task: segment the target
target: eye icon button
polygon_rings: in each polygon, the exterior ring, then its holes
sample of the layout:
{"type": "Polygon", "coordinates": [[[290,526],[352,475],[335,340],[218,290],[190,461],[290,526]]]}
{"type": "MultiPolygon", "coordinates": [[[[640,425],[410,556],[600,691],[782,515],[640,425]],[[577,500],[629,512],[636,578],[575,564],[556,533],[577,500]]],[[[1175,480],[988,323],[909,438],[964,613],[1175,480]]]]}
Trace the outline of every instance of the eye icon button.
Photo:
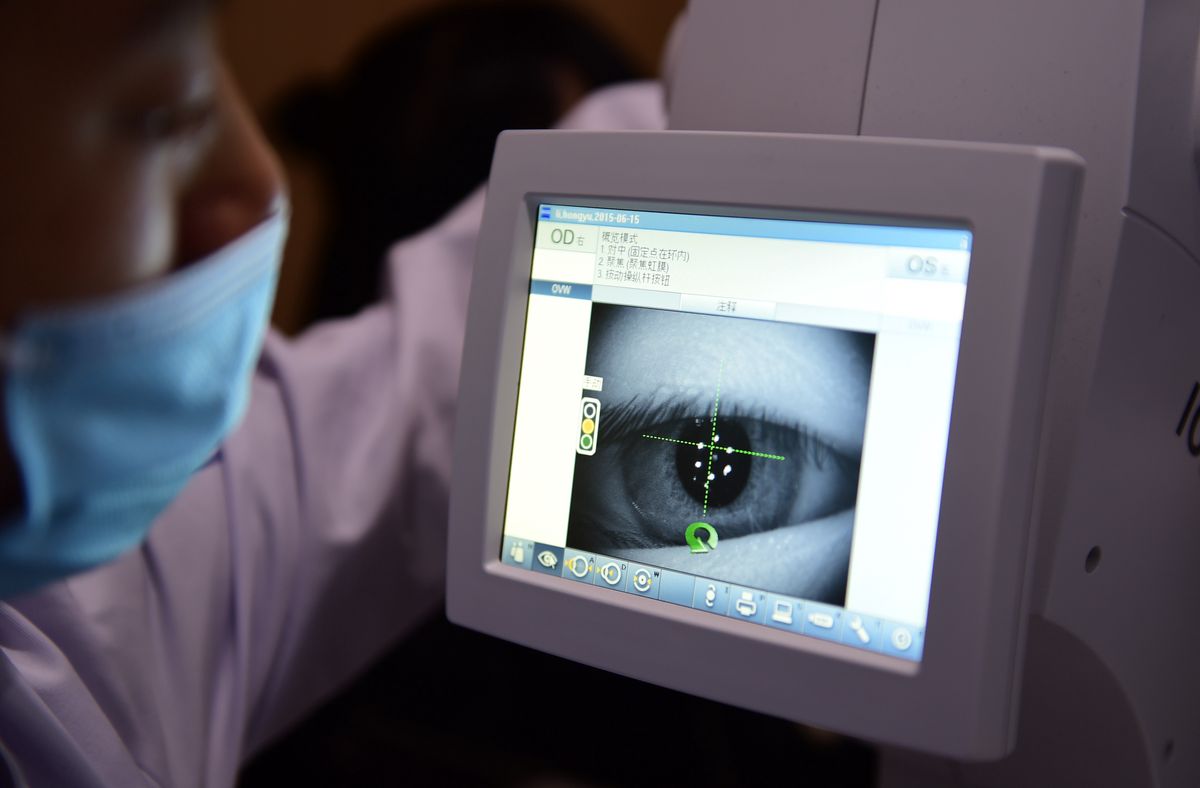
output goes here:
{"type": "Polygon", "coordinates": [[[586,576],[590,570],[589,563],[583,556],[575,556],[566,562],[568,570],[577,578],[582,578],[586,576]]]}
{"type": "Polygon", "coordinates": [[[610,586],[614,586],[620,583],[622,576],[622,572],[621,568],[616,562],[610,561],[599,570],[599,574],[602,580],[610,586]]]}
{"type": "Polygon", "coordinates": [[[539,564],[548,569],[552,569],[558,564],[558,557],[552,550],[544,550],[537,555],[537,558],[539,564]]]}

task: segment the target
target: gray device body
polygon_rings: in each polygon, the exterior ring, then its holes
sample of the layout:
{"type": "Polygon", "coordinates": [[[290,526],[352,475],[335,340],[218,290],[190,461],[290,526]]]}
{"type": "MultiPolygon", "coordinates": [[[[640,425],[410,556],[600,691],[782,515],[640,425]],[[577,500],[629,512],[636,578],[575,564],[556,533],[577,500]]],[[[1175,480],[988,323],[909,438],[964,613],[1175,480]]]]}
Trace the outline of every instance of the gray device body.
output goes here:
{"type": "Polygon", "coordinates": [[[1031,513],[1059,285],[1077,207],[1083,162],[1059,148],[810,135],[677,132],[509,132],[501,137],[494,160],[472,291],[460,393],[449,548],[448,614],[459,623],[603,668],[711,698],[881,741],[967,759],[996,758],[1011,749],[1030,592],[1029,554],[1035,541],[1031,513]],[[923,660],[920,665],[650,600],[631,597],[502,564],[500,554],[510,467],[527,460],[514,451],[514,425],[531,277],[534,223],[540,203],[566,199],[616,208],[650,202],[670,211],[675,203],[848,214],[969,227],[974,236],[951,415],[923,660]]]}
{"type": "Polygon", "coordinates": [[[744,3],[692,0],[682,29],[670,86],[672,128],[804,132],[1056,145],[1078,152],[1088,163],[1080,219],[1057,335],[1035,510],[1040,539],[1030,559],[1033,584],[1015,750],[999,764],[972,766],[886,750],[882,780],[884,785],[1200,785],[1200,671],[1196,667],[1195,605],[1200,598],[1200,424],[1191,395],[1200,376],[1200,180],[1198,176],[1200,3],[1176,0],[1007,0],[989,3],[954,0],[750,0],[744,3]]]}

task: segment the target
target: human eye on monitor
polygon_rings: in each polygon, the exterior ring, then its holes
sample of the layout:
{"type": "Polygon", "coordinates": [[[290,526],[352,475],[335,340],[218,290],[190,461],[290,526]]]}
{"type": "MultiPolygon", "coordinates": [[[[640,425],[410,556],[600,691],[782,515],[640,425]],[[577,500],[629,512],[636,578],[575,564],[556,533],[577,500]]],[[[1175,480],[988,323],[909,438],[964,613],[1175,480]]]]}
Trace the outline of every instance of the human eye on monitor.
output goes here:
{"type": "Polygon", "coordinates": [[[843,455],[803,424],[785,422],[765,406],[750,416],[741,404],[727,401],[724,412],[690,415],[698,409],[692,403],[668,402],[644,406],[636,402],[613,405],[607,413],[604,449],[599,455],[591,476],[614,475],[594,485],[621,493],[595,501],[591,514],[597,520],[592,529],[604,531],[613,545],[625,547],[654,547],[681,543],[682,526],[701,519],[719,526],[720,537],[727,539],[827,516],[852,506],[857,483],[857,459],[843,455]]]}
{"type": "Polygon", "coordinates": [[[587,356],[588,374],[604,378],[601,424],[594,455],[577,457],[568,540],[573,547],[806,598],[840,603],[844,597],[873,343],[873,335],[825,328],[596,304],[587,356]],[[684,537],[689,525],[700,521],[710,524],[720,535],[719,549],[697,555],[684,537]]]}

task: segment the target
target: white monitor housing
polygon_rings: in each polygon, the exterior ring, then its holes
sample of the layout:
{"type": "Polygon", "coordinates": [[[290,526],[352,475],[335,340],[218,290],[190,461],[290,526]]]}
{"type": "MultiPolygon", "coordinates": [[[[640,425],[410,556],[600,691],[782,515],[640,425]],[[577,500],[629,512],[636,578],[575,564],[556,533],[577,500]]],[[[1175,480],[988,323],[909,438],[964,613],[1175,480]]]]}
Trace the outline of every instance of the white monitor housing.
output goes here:
{"type": "Polygon", "coordinates": [[[1010,750],[1028,600],[1030,519],[1056,298],[1083,167],[1070,152],[1028,147],[769,134],[520,132],[502,136],[494,161],[473,289],[460,404],[450,548],[449,616],[456,622],[600,667],[722,701],[878,740],[964,758],[996,757],[1010,750]]]}

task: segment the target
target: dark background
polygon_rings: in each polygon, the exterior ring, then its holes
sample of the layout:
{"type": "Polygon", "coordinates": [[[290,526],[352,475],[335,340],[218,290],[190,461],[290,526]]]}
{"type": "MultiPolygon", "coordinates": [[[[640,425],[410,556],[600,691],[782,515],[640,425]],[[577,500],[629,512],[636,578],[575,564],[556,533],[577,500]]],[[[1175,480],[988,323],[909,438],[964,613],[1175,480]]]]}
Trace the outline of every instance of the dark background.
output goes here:
{"type": "Polygon", "coordinates": [[[457,627],[438,616],[403,643],[352,688],[250,764],[238,784],[243,788],[273,788],[277,786],[380,786],[387,785],[554,786],[588,788],[595,786],[724,786],[804,785],[846,788],[873,785],[876,754],[868,747],[852,740],[610,674],[457,627]]]}
{"type": "MultiPolygon", "coordinates": [[[[288,175],[292,201],[292,224],[272,322],[287,334],[295,333],[311,322],[319,295],[321,258],[336,218],[331,214],[338,205],[329,176],[328,161],[291,141],[275,120],[280,107],[296,94],[314,88],[336,88],[352,82],[359,59],[383,39],[403,32],[431,14],[444,13],[469,17],[474,6],[485,6],[508,12],[528,4],[514,0],[475,2],[462,0],[227,0],[219,4],[218,27],[225,55],[241,87],[280,152],[288,175]]],[[[548,0],[547,5],[580,17],[625,54],[635,75],[656,76],[669,28],[686,0],[548,0]]],[[[381,91],[375,96],[381,107],[403,105],[408,116],[427,120],[433,113],[440,94],[430,92],[411,102],[399,102],[391,91],[381,91]]],[[[391,75],[392,88],[401,91],[416,78],[449,75],[448,66],[443,62],[424,72],[391,75]]],[[[510,53],[526,45],[510,27],[494,30],[491,40],[494,45],[509,43],[510,53]]],[[[546,51],[553,48],[554,42],[544,40],[537,45],[546,51]]],[[[409,225],[397,230],[411,232],[416,228],[409,225]]],[[[410,194],[410,188],[393,194],[410,194]]]]}

